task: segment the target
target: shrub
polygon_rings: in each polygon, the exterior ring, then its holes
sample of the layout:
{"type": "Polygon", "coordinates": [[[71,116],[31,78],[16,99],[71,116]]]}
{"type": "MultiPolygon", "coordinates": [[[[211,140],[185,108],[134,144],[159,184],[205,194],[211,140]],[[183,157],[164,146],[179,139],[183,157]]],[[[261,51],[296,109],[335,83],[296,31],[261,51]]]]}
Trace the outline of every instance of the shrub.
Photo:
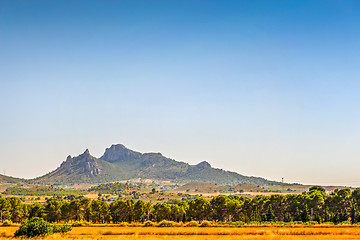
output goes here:
{"type": "Polygon", "coordinates": [[[261,225],[262,223],[258,221],[251,221],[246,224],[250,225],[261,225]]]}
{"type": "Polygon", "coordinates": [[[53,233],[59,233],[63,234],[68,232],[72,230],[72,227],[70,225],[66,224],[53,224],[53,233]]]}
{"type": "Polygon", "coordinates": [[[203,221],[202,221],[200,225],[200,227],[211,227],[212,225],[213,224],[209,221],[205,221],[207,220],[203,221]]]}
{"type": "Polygon", "coordinates": [[[80,222],[78,221],[77,221],[76,221],[72,223],[72,227],[80,227],[84,225],[80,222]]]}
{"type": "Polygon", "coordinates": [[[44,236],[49,235],[53,233],[53,226],[49,223],[45,221],[41,218],[33,218],[32,219],[23,221],[21,227],[15,232],[14,236],[17,237],[22,236],[31,237],[44,236]]]}
{"type": "Polygon", "coordinates": [[[324,222],[320,224],[324,225],[334,225],[334,223],[332,222],[324,222]]]}
{"type": "Polygon", "coordinates": [[[154,222],[150,221],[147,221],[144,223],[144,227],[150,227],[155,225],[154,222]]]}
{"type": "Polygon", "coordinates": [[[315,225],[319,223],[316,221],[309,221],[303,224],[306,225],[315,225]]]}
{"type": "Polygon", "coordinates": [[[55,224],[53,225],[47,222],[44,219],[36,217],[29,220],[27,220],[23,221],[22,224],[19,229],[15,232],[14,237],[25,236],[31,238],[29,237],[34,237],[50,235],[54,233],[63,233],[61,234],[68,232],[72,230],[72,226],[65,224],[55,224]]]}
{"type": "Polygon", "coordinates": [[[2,225],[4,227],[11,226],[13,224],[11,220],[5,220],[2,225]]]}
{"type": "Polygon", "coordinates": [[[301,221],[293,221],[292,224],[302,225],[304,223],[301,221]]]}
{"type": "Polygon", "coordinates": [[[349,221],[345,221],[338,223],[338,225],[351,225],[351,222],[349,221]]]}
{"type": "Polygon", "coordinates": [[[133,223],[128,223],[128,227],[143,227],[141,226],[145,225],[139,222],[131,222],[133,223]]]}
{"type": "Polygon", "coordinates": [[[73,222],[71,226],[74,227],[80,227],[85,225],[89,225],[89,223],[85,222],[76,221],[74,222],[73,222]]]}
{"type": "Polygon", "coordinates": [[[200,224],[196,221],[191,221],[187,223],[186,222],[185,227],[198,227],[199,225],[200,224]]]}
{"type": "Polygon", "coordinates": [[[164,220],[160,222],[158,226],[161,227],[172,227],[176,226],[176,223],[172,221],[170,221],[164,220]]]}
{"type": "Polygon", "coordinates": [[[245,223],[241,221],[237,221],[235,222],[227,222],[223,224],[228,225],[235,225],[233,226],[245,225],[245,223]]]}
{"type": "Polygon", "coordinates": [[[127,222],[121,222],[120,224],[119,222],[119,227],[128,227],[130,224],[127,222]]]}

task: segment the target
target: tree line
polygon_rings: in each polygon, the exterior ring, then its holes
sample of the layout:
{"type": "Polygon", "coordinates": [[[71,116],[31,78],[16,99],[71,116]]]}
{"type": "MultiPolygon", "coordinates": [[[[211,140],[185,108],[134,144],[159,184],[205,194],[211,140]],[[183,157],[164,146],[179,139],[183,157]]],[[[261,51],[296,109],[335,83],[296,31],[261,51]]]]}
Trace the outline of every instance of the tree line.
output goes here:
{"type": "Polygon", "coordinates": [[[329,194],[326,193],[324,188],[320,186],[313,186],[308,191],[301,194],[275,195],[267,196],[259,195],[253,198],[235,195],[223,195],[215,196],[210,200],[200,197],[187,201],[182,201],[176,204],[160,203],[154,204],[140,200],[131,199],[125,200],[120,199],[110,202],[103,200],[92,200],[88,198],[76,199],[70,202],[60,199],[51,199],[45,204],[36,203],[30,204],[24,204],[20,198],[12,197],[0,198],[0,221],[8,220],[18,222],[35,217],[43,218],[49,222],[87,221],[97,223],[142,222],[149,220],[158,222],[165,220],[180,222],[209,220],[223,222],[294,222],[331,222],[335,224],[346,221],[353,223],[360,222],[360,188],[353,190],[346,188],[334,191],[329,194]]]}

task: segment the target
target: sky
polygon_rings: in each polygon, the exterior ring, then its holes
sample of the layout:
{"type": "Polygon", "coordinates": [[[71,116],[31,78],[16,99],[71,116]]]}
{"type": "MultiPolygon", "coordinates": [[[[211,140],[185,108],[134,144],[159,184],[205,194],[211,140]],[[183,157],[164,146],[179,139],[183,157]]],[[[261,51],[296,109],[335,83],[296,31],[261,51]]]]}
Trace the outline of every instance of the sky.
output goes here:
{"type": "Polygon", "coordinates": [[[77,156],[87,148],[97,158],[112,144],[120,143],[138,152],[160,152],[165,156],[192,164],[207,160],[212,166],[250,176],[259,176],[272,180],[310,184],[360,186],[360,0],[303,0],[299,1],[237,0],[233,1],[193,0],[96,1],[90,0],[69,1],[65,0],[0,0],[0,173],[17,177],[32,178],[54,170],[68,155],[77,156]]]}

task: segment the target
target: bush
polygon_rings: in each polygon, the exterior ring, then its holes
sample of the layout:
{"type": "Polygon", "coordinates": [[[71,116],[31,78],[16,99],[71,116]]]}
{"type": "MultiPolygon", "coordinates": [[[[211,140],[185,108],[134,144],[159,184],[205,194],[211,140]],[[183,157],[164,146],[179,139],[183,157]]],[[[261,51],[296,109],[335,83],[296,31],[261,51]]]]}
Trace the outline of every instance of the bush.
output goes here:
{"type": "Polygon", "coordinates": [[[63,234],[68,232],[72,230],[72,227],[70,225],[66,224],[54,224],[53,227],[53,233],[59,233],[63,234]]]}
{"type": "Polygon", "coordinates": [[[332,222],[324,222],[320,224],[324,225],[334,225],[334,223],[332,222]]]}
{"type": "Polygon", "coordinates": [[[187,223],[186,222],[185,227],[198,227],[199,225],[200,224],[196,221],[191,221],[187,223]]]}
{"type": "Polygon", "coordinates": [[[128,227],[130,224],[127,222],[121,222],[120,224],[119,222],[119,227],[128,227]]]}
{"type": "Polygon", "coordinates": [[[262,223],[263,222],[255,221],[251,221],[246,224],[251,225],[261,225],[262,223]]]}
{"type": "Polygon", "coordinates": [[[233,226],[245,225],[245,223],[241,221],[237,221],[235,222],[227,222],[223,224],[226,225],[235,225],[233,226]]]}
{"type": "Polygon", "coordinates": [[[11,220],[5,220],[2,225],[4,227],[11,226],[13,224],[11,220]]]}
{"type": "Polygon", "coordinates": [[[54,233],[61,233],[63,234],[72,230],[72,226],[65,224],[55,224],[53,225],[45,221],[45,220],[41,218],[36,217],[29,220],[27,220],[23,221],[22,224],[19,229],[15,232],[14,237],[25,236],[31,238],[29,237],[34,237],[50,235],[54,233]]]}
{"type": "Polygon", "coordinates": [[[349,221],[345,221],[338,223],[338,225],[351,225],[351,222],[349,221]]]}
{"type": "Polygon", "coordinates": [[[71,226],[73,227],[77,227],[86,226],[90,225],[90,223],[85,221],[84,222],[76,221],[72,223],[71,226]]]}
{"type": "Polygon", "coordinates": [[[203,221],[202,221],[200,225],[200,227],[211,227],[212,225],[213,224],[209,221],[205,221],[207,220],[203,221]]]}
{"type": "Polygon", "coordinates": [[[33,218],[32,219],[23,221],[21,227],[15,232],[14,236],[17,237],[22,236],[31,237],[44,236],[49,235],[53,233],[53,226],[49,223],[45,221],[41,218],[33,218]]]}
{"type": "Polygon", "coordinates": [[[144,227],[150,227],[155,225],[154,222],[150,221],[147,221],[144,223],[144,227]]]}
{"type": "Polygon", "coordinates": [[[160,222],[158,226],[161,227],[172,227],[176,226],[176,223],[172,221],[170,221],[164,220],[160,222]]]}
{"type": "Polygon", "coordinates": [[[303,224],[305,225],[315,225],[320,224],[316,221],[309,221],[305,223],[303,224]]]}
{"type": "Polygon", "coordinates": [[[301,225],[304,223],[301,221],[293,221],[292,224],[301,225]]]}

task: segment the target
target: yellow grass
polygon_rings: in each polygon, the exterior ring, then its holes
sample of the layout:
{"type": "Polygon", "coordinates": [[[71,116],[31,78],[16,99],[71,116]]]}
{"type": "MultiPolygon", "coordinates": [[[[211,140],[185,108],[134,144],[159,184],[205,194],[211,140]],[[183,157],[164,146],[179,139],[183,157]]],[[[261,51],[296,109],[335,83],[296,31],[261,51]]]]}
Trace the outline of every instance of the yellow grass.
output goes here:
{"type": "MultiPolygon", "coordinates": [[[[163,228],[155,227],[117,227],[93,226],[91,227],[76,227],[70,232],[64,235],[56,234],[45,238],[48,240],[66,239],[71,240],[82,239],[80,240],[95,239],[110,240],[114,239],[135,240],[197,240],[233,240],[237,239],[242,240],[283,240],[287,239],[291,240],[310,239],[318,240],[327,239],[360,239],[360,227],[348,226],[339,227],[333,226],[285,226],[281,227],[265,226],[257,226],[233,228],[223,227],[210,228],[188,227],[190,228],[182,227],[163,228]]],[[[0,227],[0,239],[11,239],[18,227],[0,227]]]]}

